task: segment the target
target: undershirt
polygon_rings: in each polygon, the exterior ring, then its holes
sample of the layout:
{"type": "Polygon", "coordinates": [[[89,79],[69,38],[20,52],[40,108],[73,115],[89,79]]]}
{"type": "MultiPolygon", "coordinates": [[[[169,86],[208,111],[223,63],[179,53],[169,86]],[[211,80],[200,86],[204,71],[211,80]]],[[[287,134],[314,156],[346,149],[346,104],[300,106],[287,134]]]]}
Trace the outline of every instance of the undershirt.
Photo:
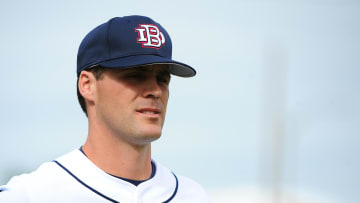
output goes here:
{"type": "MultiPolygon", "coordinates": [[[[149,179],[143,180],[134,180],[121,177],[113,175],[109,173],[108,174],[116,178],[118,178],[125,181],[130,183],[136,186],[137,186],[143,182],[144,182],[152,178],[155,174],[156,168],[152,161],[151,162],[152,170],[151,177],[149,179]]],[[[84,151],[83,152],[82,145],[79,150],[87,157],[87,156],[84,151]]]]}

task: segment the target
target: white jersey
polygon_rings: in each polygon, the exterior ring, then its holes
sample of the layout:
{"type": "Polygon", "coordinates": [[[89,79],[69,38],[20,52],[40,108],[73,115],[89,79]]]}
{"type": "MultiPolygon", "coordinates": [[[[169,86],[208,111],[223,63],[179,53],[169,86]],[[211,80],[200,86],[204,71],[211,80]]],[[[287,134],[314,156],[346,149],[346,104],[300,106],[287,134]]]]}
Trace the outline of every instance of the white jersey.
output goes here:
{"type": "Polygon", "coordinates": [[[155,169],[155,175],[151,178],[141,183],[137,186],[108,174],[92,163],[81,151],[77,149],[51,162],[44,163],[35,171],[29,174],[25,174],[18,176],[12,178],[7,185],[0,187],[0,202],[3,203],[66,203],[78,203],[82,202],[91,203],[105,203],[109,202],[134,203],[160,203],[164,202],[177,203],[206,203],[210,202],[206,193],[200,185],[188,178],[181,176],[177,176],[170,171],[165,167],[154,161],[155,169]]]}

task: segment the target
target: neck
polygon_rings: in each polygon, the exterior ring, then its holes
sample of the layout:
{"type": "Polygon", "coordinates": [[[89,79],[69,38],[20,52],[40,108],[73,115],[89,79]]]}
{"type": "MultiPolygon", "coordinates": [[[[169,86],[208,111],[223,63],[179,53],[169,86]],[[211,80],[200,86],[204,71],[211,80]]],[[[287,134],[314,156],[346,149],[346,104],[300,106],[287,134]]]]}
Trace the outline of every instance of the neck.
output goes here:
{"type": "Polygon", "coordinates": [[[149,143],[145,145],[132,145],[125,141],[119,139],[119,136],[114,135],[110,132],[105,129],[99,129],[93,125],[89,125],[89,132],[87,140],[83,146],[83,150],[89,159],[98,167],[104,171],[110,174],[121,177],[134,180],[145,180],[150,178],[152,172],[151,161],[151,144],[149,143]]]}

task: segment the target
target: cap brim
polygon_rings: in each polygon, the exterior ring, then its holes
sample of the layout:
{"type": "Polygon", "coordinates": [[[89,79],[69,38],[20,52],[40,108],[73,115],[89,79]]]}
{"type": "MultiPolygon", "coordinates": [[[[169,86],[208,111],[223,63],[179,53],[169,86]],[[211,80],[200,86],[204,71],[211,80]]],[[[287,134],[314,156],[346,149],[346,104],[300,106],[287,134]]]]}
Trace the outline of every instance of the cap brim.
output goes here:
{"type": "Polygon", "coordinates": [[[191,77],[196,75],[196,73],[195,69],[190,66],[183,63],[166,58],[160,56],[152,55],[138,55],[134,56],[131,56],[123,57],[106,61],[104,61],[97,64],[99,65],[106,68],[128,68],[140,66],[144,65],[157,64],[169,64],[170,66],[170,73],[177,76],[184,77],[191,77]]]}

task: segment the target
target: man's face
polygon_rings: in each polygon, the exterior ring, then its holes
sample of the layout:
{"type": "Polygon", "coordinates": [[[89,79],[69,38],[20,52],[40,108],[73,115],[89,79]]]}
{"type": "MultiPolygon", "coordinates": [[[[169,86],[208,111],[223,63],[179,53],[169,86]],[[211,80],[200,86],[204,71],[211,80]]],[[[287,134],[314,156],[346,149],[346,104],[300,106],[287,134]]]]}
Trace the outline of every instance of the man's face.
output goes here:
{"type": "Polygon", "coordinates": [[[170,77],[169,70],[167,65],[152,65],[143,67],[124,69],[107,69],[105,70],[103,79],[96,81],[96,88],[95,109],[99,122],[104,127],[124,141],[137,145],[144,145],[160,137],[165,118],[167,104],[169,96],[169,88],[170,77]]]}

